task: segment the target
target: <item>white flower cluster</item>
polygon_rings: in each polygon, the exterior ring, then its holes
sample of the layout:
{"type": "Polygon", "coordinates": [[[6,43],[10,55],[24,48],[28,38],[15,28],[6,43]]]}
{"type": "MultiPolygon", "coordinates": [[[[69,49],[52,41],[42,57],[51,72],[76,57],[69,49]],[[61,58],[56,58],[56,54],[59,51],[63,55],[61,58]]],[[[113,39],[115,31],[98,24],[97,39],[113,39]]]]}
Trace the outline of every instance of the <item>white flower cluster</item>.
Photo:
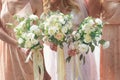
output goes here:
{"type": "Polygon", "coordinates": [[[84,19],[84,20],[80,25],[77,31],[73,31],[72,34],[73,38],[72,42],[73,41],[71,45],[72,45],[71,49],[73,49],[73,48],[79,51],[76,52],[84,54],[82,53],[88,53],[90,48],[92,52],[93,50],[94,52],[95,46],[99,46],[97,45],[102,44],[104,48],[108,48],[110,44],[109,41],[104,41],[106,40],[101,39],[103,24],[102,20],[98,18],[87,17],[87,18],[84,19]]]}
{"type": "Polygon", "coordinates": [[[14,28],[14,32],[16,33],[17,40],[18,38],[18,43],[19,43],[21,47],[29,49],[36,45],[37,43],[38,45],[39,39],[42,35],[42,32],[40,27],[39,24],[34,24],[34,22],[36,22],[39,18],[35,15],[30,15],[29,17],[25,18],[24,17],[22,21],[20,21],[20,23],[14,28]]]}
{"type": "Polygon", "coordinates": [[[73,25],[72,24],[72,19],[71,21],[72,16],[70,15],[65,15],[62,13],[58,11],[56,12],[50,12],[49,16],[47,16],[47,18],[43,20],[44,31],[46,32],[44,32],[45,36],[47,36],[50,40],[51,41],[55,42],[53,41],[55,40],[59,43],[60,42],[64,42],[66,35],[68,35],[72,29],[73,25]]]}

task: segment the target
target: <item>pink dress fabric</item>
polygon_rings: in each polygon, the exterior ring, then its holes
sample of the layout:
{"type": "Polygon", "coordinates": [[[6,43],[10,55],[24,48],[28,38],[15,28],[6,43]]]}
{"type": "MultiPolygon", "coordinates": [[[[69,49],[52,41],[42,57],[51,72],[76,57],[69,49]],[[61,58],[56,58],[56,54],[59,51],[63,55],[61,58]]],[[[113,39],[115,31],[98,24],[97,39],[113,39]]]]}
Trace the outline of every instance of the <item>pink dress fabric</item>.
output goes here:
{"type": "MultiPolygon", "coordinates": [[[[26,57],[24,53],[20,50],[19,50],[15,47],[14,47],[9,44],[7,44],[7,43],[0,40],[0,80],[33,80],[33,69],[32,62],[26,63],[25,62],[26,57]]],[[[13,15],[10,14],[8,8],[7,1],[3,3],[2,8],[1,15],[1,19],[3,23],[3,25],[4,25],[9,22],[15,23],[15,20],[13,19],[13,15]]],[[[15,15],[26,17],[24,16],[27,16],[28,14],[32,14],[32,11],[30,3],[29,3],[27,4],[26,4],[24,8],[15,15]]],[[[13,29],[9,28],[6,26],[2,27],[5,29],[7,34],[13,38],[15,38],[14,32],[13,29]]]]}
{"type": "Polygon", "coordinates": [[[105,40],[109,40],[110,42],[110,46],[109,48],[104,50],[104,49],[101,48],[101,56],[100,65],[101,63],[100,68],[100,80],[120,80],[120,0],[104,0],[103,3],[103,4],[102,8],[104,12],[105,12],[103,16],[106,18],[104,20],[110,23],[106,25],[105,24],[103,31],[103,37],[105,40]]]}

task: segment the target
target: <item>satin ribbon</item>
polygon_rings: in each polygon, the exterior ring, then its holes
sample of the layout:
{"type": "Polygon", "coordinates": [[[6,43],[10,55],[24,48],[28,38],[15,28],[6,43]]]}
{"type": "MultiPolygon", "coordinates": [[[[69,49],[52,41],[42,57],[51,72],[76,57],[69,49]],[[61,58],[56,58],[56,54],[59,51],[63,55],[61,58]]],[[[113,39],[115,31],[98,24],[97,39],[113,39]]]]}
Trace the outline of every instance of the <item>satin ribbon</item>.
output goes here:
{"type": "Polygon", "coordinates": [[[44,71],[43,58],[42,54],[41,54],[39,49],[31,51],[33,52],[33,64],[34,76],[34,80],[43,80],[44,76],[44,71]]]}
{"type": "Polygon", "coordinates": [[[58,63],[57,61],[58,68],[57,72],[58,70],[58,80],[66,80],[66,76],[65,78],[66,74],[65,69],[65,62],[64,51],[60,46],[59,44],[57,47],[58,57],[58,61],[57,59],[58,63]]]}
{"type": "Polygon", "coordinates": [[[71,79],[72,80],[79,80],[80,77],[80,80],[84,80],[83,79],[81,71],[81,63],[79,59],[79,56],[77,55],[74,56],[73,55],[70,61],[71,65],[71,77],[70,75],[71,79]]]}
{"type": "Polygon", "coordinates": [[[84,80],[83,79],[81,71],[81,63],[79,59],[79,56],[77,55],[75,55],[75,68],[76,66],[75,70],[76,74],[75,76],[75,80],[78,80],[80,76],[80,80],[84,80]]]}

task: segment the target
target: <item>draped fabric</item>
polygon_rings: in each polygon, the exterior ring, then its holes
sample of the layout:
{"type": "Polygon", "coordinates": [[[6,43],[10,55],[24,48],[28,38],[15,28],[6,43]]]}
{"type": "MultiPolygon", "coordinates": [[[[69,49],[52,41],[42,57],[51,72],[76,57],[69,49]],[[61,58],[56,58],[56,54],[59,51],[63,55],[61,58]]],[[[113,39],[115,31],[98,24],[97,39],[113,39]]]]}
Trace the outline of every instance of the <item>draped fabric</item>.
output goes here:
{"type": "MultiPolygon", "coordinates": [[[[11,45],[0,40],[0,80],[33,80],[33,69],[32,62],[26,63],[25,64],[25,59],[26,57],[24,53],[23,54],[22,50],[17,49],[16,47],[12,46],[11,45]]],[[[1,15],[1,19],[3,23],[4,27],[3,27],[8,35],[12,37],[13,38],[15,38],[15,36],[12,28],[7,28],[9,27],[5,26],[7,22],[15,23],[15,21],[12,14],[9,12],[8,5],[9,2],[5,1],[4,2],[2,5],[1,15]]],[[[32,14],[32,11],[30,3],[27,3],[24,8],[14,15],[16,15],[24,17],[28,15],[28,14],[32,14]]]]}
{"type": "MultiPolygon", "coordinates": [[[[67,63],[65,62],[66,67],[65,68],[66,76],[65,80],[81,80],[80,77],[80,76],[76,78],[77,74],[78,76],[80,71],[81,76],[82,76],[82,80],[98,80],[97,70],[96,67],[95,58],[94,54],[90,52],[90,53],[86,55],[86,63],[83,65],[84,64],[80,65],[79,61],[77,61],[76,57],[74,57],[72,58],[70,63],[67,63]],[[78,67],[79,64],[79,69],[78,67]],[[75,71],[78,70],[79,70],[79,71],[75,71]],[[76,68],[77,66],[77,69],[76,68]]],[[[59,64],[57,60],[58,53],[54,51],[52,51],[48,45],[44,44],[44,55],[46,68],[51,77],[52,80],[60,80],[58,79],[57,64],[59,64]]],[[[72,13],[74,17],[73,20],[73,24],[75,25],[79,25],[82,20],[86,17],[88,16],[86,8],[84,1],[85,0],[77,0],[77,4],[78,3],[80,8],[80,12],[78,13],[76,13],[73,9],[71,13],[71,15],[72,13]]],[[[64,51],[64,61],[68,56],[67,51],[68,49],[67,44],[64,44],[64,49],[63,47],[64,51]]]]}
{"type": "Polygon", "coordinates": [[[104,50],[104,49],[101,48],[101,60],[100,65],[101,63],[100,70],[100,77],[101,79],[99,80],[120,80],[120,35],[119,37],[120,33],[120,8],[119,10],[120,6],[120,0],[104,0],[103,3],[103,9],[104,15],[103,13],[104,21],[106,21],[110,24],[105,25],[103,31],[103,39],[111,41],[110,42],[110,46],[109,48],[104,50]]]}

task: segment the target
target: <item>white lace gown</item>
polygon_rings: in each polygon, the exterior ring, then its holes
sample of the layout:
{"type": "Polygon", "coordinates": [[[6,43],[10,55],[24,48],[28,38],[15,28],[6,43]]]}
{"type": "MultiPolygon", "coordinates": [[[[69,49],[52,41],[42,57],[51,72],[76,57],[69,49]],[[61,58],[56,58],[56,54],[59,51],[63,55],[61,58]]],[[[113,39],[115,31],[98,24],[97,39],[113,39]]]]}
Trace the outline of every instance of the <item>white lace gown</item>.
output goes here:
{"type": "MultiPolygon", "coordinates": [[[[65,64],[66,68],[65,66],[66,75],[66,79],[64,80],[98,80],[97,70],[96,66],[95,57],[93,53],[90,53],[86,55],[86,60],[84,61],[86,61],[84,65],[78,65],[80,66],[79,69],[83,79],[77,78],[79,79],[75,79],[76,74],[75,69],[75,64],[76,66],[75,59],[75,58],[72,59],[70,63],[67,63],[65,64]]],[[[58,79],[57,64],[57,54],[58,56],[57,52],[52,51],[49,46],[48,47],[45,43],[44,46],[44,55],[46,68],[51,77],[51,80],[60,80],[58,79]]],[[[77,25],[86,17],[87,13],[85,12],[84,11],[82,6],[81,11],[82,11],[84,12],[76,13],[75,14],[74,10],[70,13],[74,15],[73,22],[76,26],[77,25]]],[[[68,45],[64,45],[64,49],[65,57],[66,59],[68,55],[67,54],[67,49],[68,51],[67,46],[68,45]]]]}

